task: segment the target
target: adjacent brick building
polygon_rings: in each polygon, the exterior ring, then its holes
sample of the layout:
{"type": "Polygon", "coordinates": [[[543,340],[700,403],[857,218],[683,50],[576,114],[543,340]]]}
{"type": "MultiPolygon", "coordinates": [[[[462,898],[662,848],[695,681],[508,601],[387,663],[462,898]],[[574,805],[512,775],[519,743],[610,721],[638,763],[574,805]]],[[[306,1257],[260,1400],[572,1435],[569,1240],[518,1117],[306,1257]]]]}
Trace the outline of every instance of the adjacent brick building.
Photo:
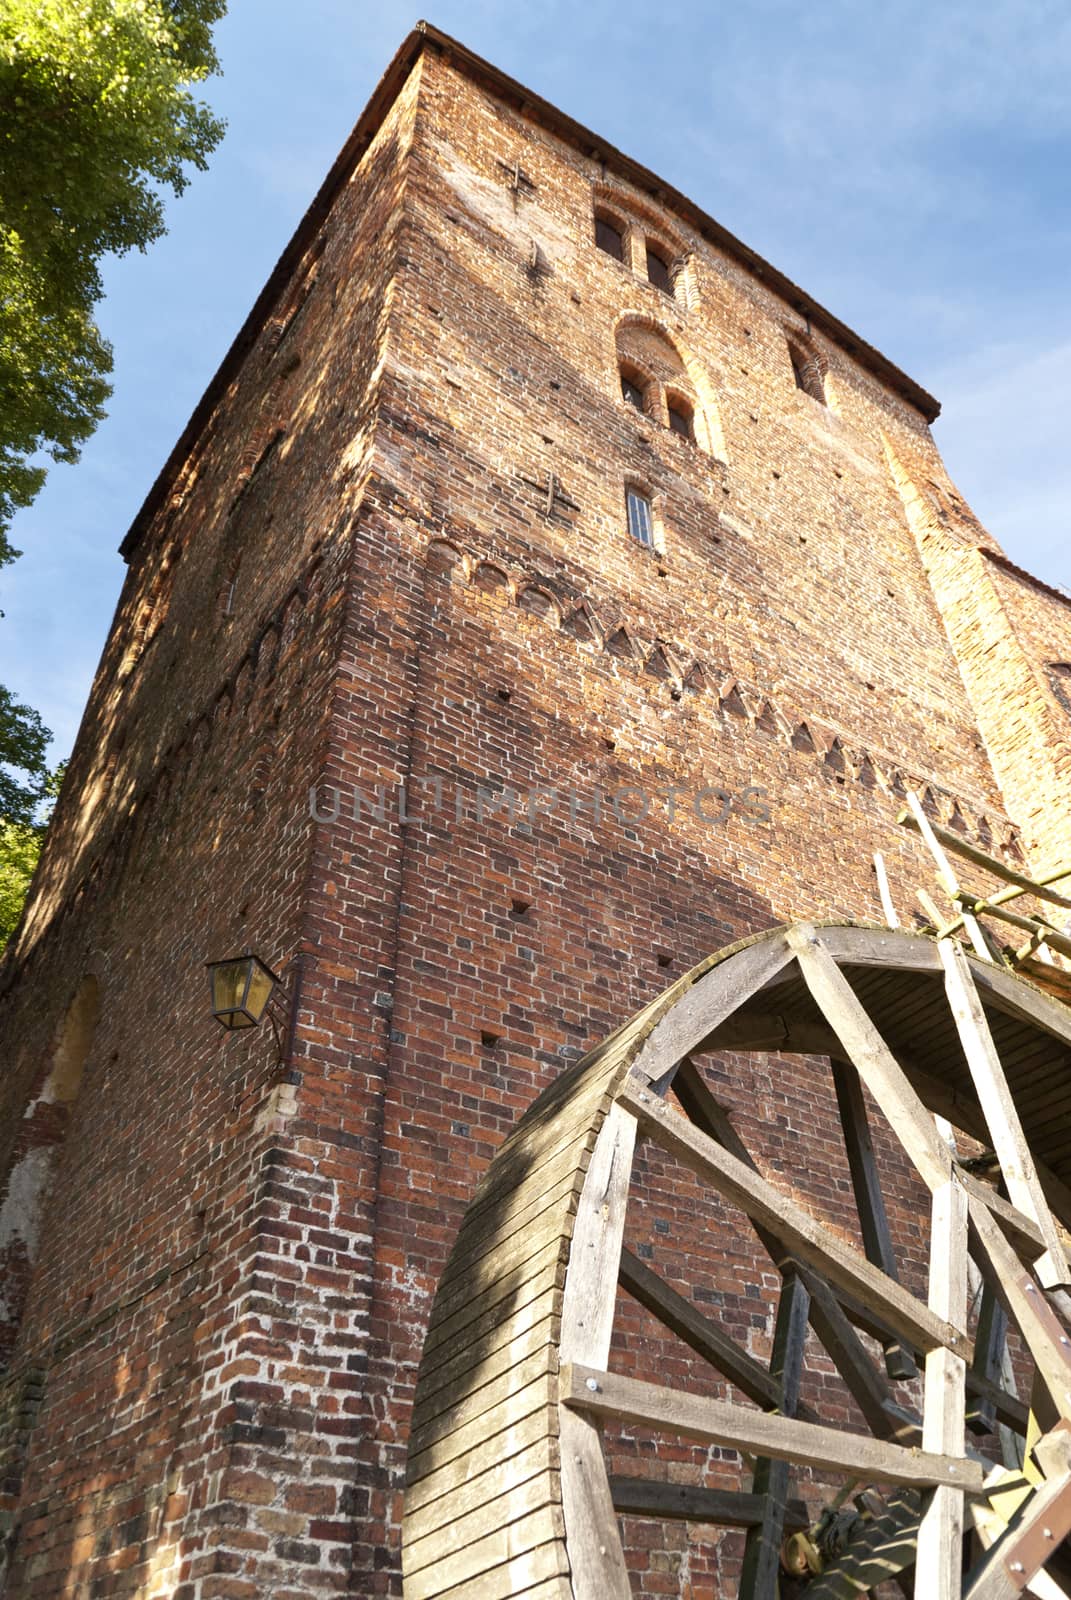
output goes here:
{"type": "MultiPolygon", "coordinates": [[[[904,918],[929,868],[894,818],[908,786],[949,826],[1044,869],[1071,855],[1071,603],[1005,559],[950,482],[928,430],[938,406],[922,389],[680,195],[457,44],[422,24],[403,45],[125,538],[128,573],[28,909],[2,972],[4,1019],[0,1503],[12,1596],[229,1597],[399,1593],[398,1524],[409,1398],[431,1292],[465,1202],[506,1128],[568,1061],[709,950],[794,915],[881,920],[870,857],[883,850],[904,918]],[[203,962],[251,947],[300,991],[281,1051],[267,1028],[225,1037],[209,1017],[203,962]]],[[[678,1564],[659,1592],[712,1594],[678,1564]]],[[[774,1080],[737,1087],[743,1103],[775,1094],[774,1080]]]]}

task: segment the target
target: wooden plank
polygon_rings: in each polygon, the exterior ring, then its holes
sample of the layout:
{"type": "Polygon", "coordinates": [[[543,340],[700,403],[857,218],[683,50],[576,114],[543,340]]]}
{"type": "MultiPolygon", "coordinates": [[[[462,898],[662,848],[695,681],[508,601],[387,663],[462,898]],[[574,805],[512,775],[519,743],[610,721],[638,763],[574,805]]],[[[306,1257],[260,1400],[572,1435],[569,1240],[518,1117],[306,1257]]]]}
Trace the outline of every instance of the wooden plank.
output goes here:
{"type": "Polygon", "coordinates": [[[455,1312],[488,1294],[501,1279],[522,1269],[526,1263],[557,1247],[565,1251],[568,1234],[562,1220],[554,1212],[544,1216],[532,1230],[510,1237],[479,1260],[470,1274],[455,1278],[447,1291],[437,1296],[434,1308],[436,1326],[455,1312]]]}
{"type": "Polygon", "coordinates": [[[509,1368],[497,1377],[473,1390],[464,1379],[456,1388],[441,1390],[431,1415],[409,1431],[409,1451],[417,1457],[448,1436],[478,1422],[481,1417],[496,1410],[516,1393],[525,1391],[556,1370],[558,1352],[551,1346],[543,1345],[525,1360],[509,1368]]]}
{"type": "Polygon", "coordinates": [[[817,1004],[834,1028],[848,1056],[881,1109],[912,1162],[931,1191],[948,1181],[952,1155],[935,1130],[932,1116],[917,1095],[816,930],[804,923],[789,930],[788,939],[796,954],[803,977],[817,1004]]]}
{"type": "MultiPolygon", "coordinates": [[[[967,1196],[954,1174],[945,1185],[933,1193],[931,1217],[929,1304],[937,1314],[957,1324],[967,1322],[967,1196]]],[[[960,1600],[963,1551],[964,1501],[962,1488],[944,1485],[935,1490],[924,1510],[918,1536],[915,1588],[919,1600],[960,1600]]],[[[923,1449],[952,1458],[965,1456],[965,1362],[959,1357],[943,1349],[928,1352],[925,1366],[923,1432],[923,1449]]]]}
{"type": "Polygon", "coordinates": [[[440,1347],[427,1362],[421,1361],[418,1383],[421,1399],[461,1377],[464,1373],[498,1359],[502,1352],[508,1350],[511,1359],[520,1342],[549,1318],[557,1325],[561,1308],[561,1290],[548,1289],[522,1305],[513,1307],[479,1337],[462,1341],[456,1349],[448,1343],[440,1347]]]}
{"type": "Polygon", "coordinates": [[[998,902],[976,898],[967,891],[960,891],[955,899],[967,911],[976,916],[990,915],[1005,923],[1029,932],[1037,938],[1042,939],[1054,949],[1065,955],[1071,955],[1071,939],[1041,919],[1024,916],[1010,911],[998,902]]]}
{"type": "Polygon", "coordinates": [[[474,1197],[470,1208],[474,1218],[486,1208],[497,1205],[505,1193],[514,1193],[522,1182],[540,1181],[541,1169],[568,1151],[574,1151],[577,1166],[586,1165],[586,1156],[590,1155],[600,1118],[599,1106],[610,1103],[605,1095],[593,1103],[590,1121],[586,1114],[576,1122],[550,1124],[528,1150],[517,1148],[506,1158],[496,1155],[488,1171],[486,1187],[481,1186],[474,1197]]]}
{"type": "Polygon", "coordinates": [[[1069,1280],[1065,1255],[1034,1165],[966,958],[954,940],[940,941],[939,950],[945,969],[949,1003],[1012,1205],[1036,1223],[1045,1241],[1045,1252],[1034,1265],[1045,1287],[1066,1286],[1069,1280]]]}
{"type": "MultiPolygon", "coordinates": [[[[1062,906],[1071,907],[1071,901],[1043,883],[1034,880],[1014,870],[998,859],[987,854],[960,837],[957,833],[929,823],[936,839],[947,849],[1025,892],[1062,906]]],[[[919,831],[916,818],[908,809],[898,815],[897,820],[899,824],[919,831]]],[[[1052,881],[1068,875],[1070,868],[1049,876],[1052,881]]]]}
{"type": "MultiPolygon", "coordinates": [[[[909,791],[907,797],[916,827],[923,837],[936,863],[939,881],[953,903],[957,903],[959,886],[955,874],[918,797],[913,791],[909,791]]],[[[978,957],[984,961],[994,960],[994,952],[986,932],[971,913],[961,907],[963,923],[978,957]]],[[[938,915],[936,925],[939,931],[947,919],[938,915]]],[[[918,896],[926,904],[922,890],[918,896]]]]}
{"type": "Polygon", "coordinates": [[[406,1517],[432,1505],[449,1503],[455,1493],[462,1493],[470,1482],[478,1480],[492,1470],[523,1456],[531,1449],[546,1450],[546,1466],[556,1468],[558,1463],[557,1407],[551,1412],[535,1409],[514,1423],[509,1422],[493,1434],[479,1437],[468,1450],[416,1475],[410,1472],[405,1494],[406,1517]]]}
{"type": "Polygon", "coordinates": [[[659,1079],[698,1046],[754,993],[782,971],[791,958],[783,933],[778,931],[755,943],[746,946],[698,980],[655,1025],[635,1060],[631,1071],[651,1082],[659,1079]]]}
{"type": "MultiPolygon", "coordinates": [[[[764,1600],[779,1589],[780,1555],[789,1489],[789,1462],[763,1455],[756,1461],[751,1489],[762,1498],[762,1514],[757,1524],[747,1533],[740,1585],[741,1600],[764,1600]]],[[[809,1295],[797,1275],[790,1272],[784,1276],[776,1319],[770,1373],[783,1393],[779,1413],[786,1418],[796,1417],[808,1325],[809,1295]]]]}
{"type": "Polygon", "coordinates": [[[459,1428],[433,1441],[419,1451],[410,1450],[406,1461],[410,1482],[415,1482],[448,1463],[468,1454],[475,1446],[504,1432],[537,1410],[545,1413],[544,1428],[548,1435],[558,1431],[556,1414],[557,1384],[553,1376],[548,1373],[540,1376],[525,1388],[505,1396],[496,1406],[459,1428]]]}
{"type": "Polygon", "coordinates": [[[402,1537],[407,1547],[434,1531],[495,1500],[541,1474],[557,1473],[560,1462],[557,1439],[540,1438],[517,1454],[505,1448],[501,1458],[488,1469],[474,1476],[451,1481],[452,1488],[420,1506],[410,1505],[407,1494],[402,1537]]]}
{"type": "Polygon", "coordinates": [[[965,1600],[1017,1600],[1033,1576],[1042,1569],[1044,1558],[1056,1549],[1071,1530],[1071,1471],[1065,1470],[1049,1478],[1030,1496],[1006,1537],[992,1548],[977,1574],[973,1574],[965,1593],[965,1600]],[[1052,1537],[1045,1538],[1045,1528],[1052,1537]]]}
{"type": "Polygon", "coordinates": [[[456,1413],[466,1392],[474,1394],[536,1356],[540,1350],[557,1347],[558,1317],[548,1317],[481,1359],[467,1365],[459,1362],[456,1368],[440,1373],[441,1381],[426,1388],[422,1378],[411,1418],[411,1433],[452,1407],[456,1413]]]}
{"type": "Polygon", "coordinates": [[[462,1221],[448,1265],[456,1258],[474,1258],[480,1244],[486,1240],[501,1236],[519,1226],[528,1225],[545,1210],[574,1193],[578,1195],[583,1181],[583,1172],[571,1164],[563,1170],[551,1175],[550,1182],[545,1184],[537,1179],[527,1180],[510,1193],[504,1195],[497,1206],[487,1207],[470,1225],[467,1220],[462,1221]]]}
{"type": "MultiPolygon", "coordinates": [[[[831,1067],[865,1253],[868,1259],[894,1280],[899,1281],[895,1253],[883,1197],[866,1107],[859,1075],[849,1063],[833,1058],[831,1067]]],[[[908,1380],[917,1376],[917,1369],[910,1353],[899,1340],[890,1340],[883,1343],[886,1371],[893,1379],[908,1380]]]]}
{"type": "Polygon", "coordinates": [[[513,1586],[502,1591],[503,1595],[515,1595],[541,1578],[552,1575],[560,1560],[533,1560],[533,1552],[562,1537],[561,1507],[548,1505],[468,1546],[405,1577],[405,1600],[434,1600],[465,1584],[467,1594],[483,1596],[485,1589],[472,1586],[485,1572],[506,1566],[513,1586]]]}
{"type": "Polygon", "coordinates": [[[487,1203],[474,1213],[472,1223],[468,1223],[469,1211],[463,1221],[463,1226],[471,1225],[474,1229],[490,1221],[497,1215],[499,1207],[513,1202],[515,1198],[523,1197],[524,1203],[528,1203],[528,1197],[547,1192],[568,1177],[573,1175],[582,1185],[582,1178],[589,1162],[594,1140],[594,1131],[585,1128],[564,1140],[563,1144],[544,1161],[536,1163],[520,1182],[515,1182],[513,1186],[505,1185],[487,1197],[487,1203]]]}
{"type": "MultiPolygon", "coordinates": [[[[562,1315],[561,1360],[605,1364],[609,1357],[627,1201],[637,1129],[635,1117],[617,1101],[605,1119],[588,1171],[573,1233],[562,1315]]],[[[603,1458],[600,1426],[592,1416],[563,1408],[560,1416],[562,1463],[562,1499],[573,1585],[577,1593],[613,1600],[631,1600],[631,1588],[603,1458]]]]}
{"type": "MultiPolygon", "coordinates": [[[[884,930],[847,926],[824,926],[821,931],[823,946],[838,963],[853,967],[875,967],[920,973],[936,972],[943,977],[943,970],[935,941],[927,936],[902,930],[884,930]]],[[[976,983],[993,1008],[1050,1034],[1071,1047],[1071,1013],[1065,1006],[1035,988],[1001,965],[978,962],[972,969],[976,983]]]]}
{"type": "Polygon", "coordinates": [[[455,1341],[466,1329],[465,1337],[475,1341],[508,1319],[512,1312],[548,1289],[565,1285],[566,1257],[561,1241],[554,1241],[539,1254],[492,1285],[485,1286],[480,1297],[472,1299],[448,1317],[436,1319],[433,1306],[433,1320],[425,1341],[422,1363],[438,1359],[444,1347],[452,1355],[455,1341]]]}
{"type": "Polygon", "coordinates": [[[871,1438],[678,1391],[571,1363],[563,1366],[560,1376],[562,1399],[569,1405],[636,1426],[679,1434],[708,1445],[718,1445],[747,1453],[770,1455],[798,1464],[846,1474],[867,1482],[905,1483],[930,1487],[946,1484],[977,1494],[982,1488],[982,1468],[978,1463],[901,1447],[871,1438]]]}
{"type": "Polygon", "coordinates": [[[447,1522],[417,1537],[405,1528],[405,1569],[407,1590],[417,1574],[430,1565],[446,1562],[481,1541],[545,1507],[560,1505],[560,1492],[557,1473],[544,1471],[512,1484],[504,1492],[456,1515],[447,1522]]]}
{"type": "MultiPolygon", "coordinates": [[[[990,1282],[982,1282],[975,1342],[975,1358],[967,1379],[981,1377],[986,1383],[999,1386],[1003,1368],[1003,1357],[1006,1346],[1007,1315],[990,1282]]],[[[967,1426],[976,1435],[989,1435],[995,1430],[995,1408],[991,1398],[980,1396],[976,1386],[971,1391],[974,1397],[967,1410],[967,1426]]]]}
{"type": "MultiPolygon", "coordinates": [[[[652,1479],[611,1475],[610,1484],[614,1508],[618,1514],[657,1519],[707,1523],[726,1527],[749,1528],[761,1521],[765,1496],[747,1492],[707,1488],[652,1479]]],[[[808,1526],[811,1518],[803,1500],[793,1499],[787,1502],[785,1510],[785,1526],[794,1530],[808,1526]]]]}
{"type": "Polygon", "coordinates": [[[436,1600],[577,1600],[568,1576],[568,1562],[559,1540],[480,1575],[476,1582],[466,1581],[436,1597],[436,1600]]]}
{"type": "Polygon", "coordinates": [[[875,872],[882,909],[888,925],[892,928],[899,928],[899,921],[892,898],[883,855],[879,852],[875,852],[873,859],[875,872]]]}
{"type": "Polygon", "coordinates": [[[484,1263],[497,1258],[521,1241],[522,1236],[529,1241],[539,1240],[541,1244],[553,1234],[567,1235],[570,1230],[570,1220],[576,1209],[579,1196],[579,1175],[554,1187],[549,1196],[539,1197],[534,1209],[524,1208],[503,1216],[498,1226],[490,1225],[475,1238],[459,1235],[440,1281],[438,1293],[445,1294],[461,1281],[477,1282],[484,1263]]]}
{"type": "Polygon", "coordinates": [[[624,1248],[621,1253],[620,1282],[627,1292],[749,1398],[772,1409],[781,1404],[780,1386],[767,1369],[702,1313],[698,1308],[631,1252],[624,1248]]]}
{"type": "Polygon", "coordinates": [[[969,1358],[973,1348],[966,1332],[935,1316],[925,1305],[870,1264],[862,1254],[838,1238],[831,1223],[813,1215],[704,1134],[687,1119],[669,1110],[659,1098],[630,1075],[621,1091],[620,1103],[638,1117],[644,1130],[717,1189],[719,1193],[777,1236],[797,1255],[846,1292],[878,1306],[895,1331],[925,1351],[942,1344],[969,1358]]]}
{"type": "Polygon", "coordinates": [[[984,1271],[987,1260],[992,1272],[994,1285],[1014,1319],[1034,1359],[1038,1372],[1059,1415],[1071,1415],[1071,1346],[1062,1327],[1044,1299],[1042,1292],[1024,1269],[985,1206],[969,1195],[968,1207],[971,1226],[985,1259],[978,1262],[984,1271]]]}

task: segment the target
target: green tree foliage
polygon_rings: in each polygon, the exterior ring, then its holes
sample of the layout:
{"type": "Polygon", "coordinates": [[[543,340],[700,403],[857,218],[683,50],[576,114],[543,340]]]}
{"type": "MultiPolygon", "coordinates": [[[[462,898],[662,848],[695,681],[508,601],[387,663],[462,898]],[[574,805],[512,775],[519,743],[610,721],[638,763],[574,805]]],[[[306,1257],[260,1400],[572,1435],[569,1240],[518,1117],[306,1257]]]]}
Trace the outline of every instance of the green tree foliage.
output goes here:
{"type": "MultiPolygon", "coordinates": [[[[110,389],[111,351],[92,319],[102,292],[100,265],[105,255],[145,248],[163,232],[165,192],[182,193],[190,167],[203,169],[224,128],[190,89],[219,68],[210,33],[227,0],[0,0],[0,568],[16,556],[7,537],[12,515],[32,501],[46,477],[41,457],[72,463],[101,418],[110,389]]],[[[44,758],[50,735],[38,715],[0,687],[0,930],[5,940],[17,918],[44,832],[40,806],[50,781],[44,758]]]]}
{"type": "Polygon", "coordinates": [[[46,796],[49,776],[44,754],[52,736],[34,710],[17,702],[7,689],[0,685],[0,825],[26,826],[33,822],[39,803],[46,796]]]}
{"type": "Polygon", "coordinates": [[[203,168],[224,127],[189,90],[218,68],[210,28],[225,11],[225,0],[2,0],[0,7],[0,566],[13,555],[5,534],[14,510],[31,502],[44,480],[39,453],[70,463],[103,415],[112,355],[91,317],[101,293],[100,262],[105,255],[145,247],[164,231],[163,191],[182,192],[189,167],[203,168]]]}
{"type": "Polygon", "coordinates": [[[39,858],[45,834],[66,767],[62,766],[45,775],[41,786],[42,800],[33,819],[24,821],[0,821],[0,952],[4,949],[18,923],[31,879],[39,858]]]}

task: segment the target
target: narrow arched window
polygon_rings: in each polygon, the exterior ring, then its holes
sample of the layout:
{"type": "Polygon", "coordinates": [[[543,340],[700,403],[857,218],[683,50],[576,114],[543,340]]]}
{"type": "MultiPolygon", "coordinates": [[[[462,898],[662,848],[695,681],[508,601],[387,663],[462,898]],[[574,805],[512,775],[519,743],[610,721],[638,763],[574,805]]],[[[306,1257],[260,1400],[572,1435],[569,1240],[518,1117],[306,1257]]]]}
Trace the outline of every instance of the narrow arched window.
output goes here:
{"type": "Polygon", "coordinates": [[[1065,711],[1071,716],[1071,663],[1061,662],[1050,662],[1047,667],[1047,673],[1052,691],[1065,711]]]}
{"type": "Polygon", "coordinates": [[[595,239],[597,247],[617,260],[625,262],[625,242],[623,232],[605,217],[595,216],[595,239]]]}
{"type": "Polygon", "coordinates": [[[694,425],[694,413],[692,408],[682,397],[670,396],[667,400],[668,419],[670,430],[693,443],[695,438],[694,425]]]}
{"type": "Polygon", "coordinates": [[[674,282],[669,263],[657,249],[648,244],[646,254],[647,276],[652,285],[672,296],[674,292],[674,282]]]}
{"type": "Polygon", "coordinates": [[[788,347],[796,387],[822,404],[826,403],[825,389],[822,371],[817,356],[791,343],[788,347]]]}
{"type": "Polygon", "coordinates": [[[653,548],[655,543],[651,500],[637,489],[629,486],[626,490],[626,502],[628,531],[637,542],[648,548],[653,548]]]}
{"type": "Polygon", "coordinates": [[[644,408],[644,397],[643,390],[627,377],[623,376],[621,382],[623,398],[631,405],[642,412],[644,408]]]}

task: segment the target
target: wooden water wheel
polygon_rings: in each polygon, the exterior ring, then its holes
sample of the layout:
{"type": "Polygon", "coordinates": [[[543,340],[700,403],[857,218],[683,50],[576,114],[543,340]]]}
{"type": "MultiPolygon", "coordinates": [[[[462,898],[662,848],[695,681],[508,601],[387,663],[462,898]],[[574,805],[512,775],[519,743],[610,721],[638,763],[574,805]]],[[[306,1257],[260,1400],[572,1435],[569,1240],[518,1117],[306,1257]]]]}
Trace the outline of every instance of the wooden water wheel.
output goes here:
{"type": "Polygon", "coordinates": [[[699,965],[544,1091],[499,1150],[467,1211],[435,1297],[414,1399],[403,1531],[405,1600],[629,1600],[644,1588],[622,1518],[738,1528],[736,1570],[703,1592],[761,1599],[903,1593],[925,1600],[1071,1596],[1071,1345],[1066,1330],[1067,1236],[1071,1196],[1071,1010],[1008,971],[968,957],[956,941],[853,926],[793,925],[730,947],[699,965]],[[725,1082],[748,1085],[747,1052],[766,1052],[774,1086],[800,1063],[827,1075],[844,1174],[783,1164],[749,1150],[702,1065],[717,1053],[734,1065],[725,1082]],[[769,1269],[739,1290],[755,1308],[752,1334],[688,1292],[709,1257],[716,1272],[747,1233],[769,1269]],[[668,1222],[645,1234],[645,1193],[665,1190],[671,1168],[687,1181],[676,1215],[690,1230],[683,1285],[659,1271],[668,1222]],[[638,1336],[623,1348],[659,1351],[655,1372],[623,1371],[614,1334],[626,1305],[658,1327],[664,1346],[638,1336]],[[901,1255],[909,1234],[918,1244],[914,1287],[901,1255]],[[643,1472],[618,1470],[628,1450],[643,1472]],[[884,1194],[897,1171],[897,1205],[884,1194]]]}

